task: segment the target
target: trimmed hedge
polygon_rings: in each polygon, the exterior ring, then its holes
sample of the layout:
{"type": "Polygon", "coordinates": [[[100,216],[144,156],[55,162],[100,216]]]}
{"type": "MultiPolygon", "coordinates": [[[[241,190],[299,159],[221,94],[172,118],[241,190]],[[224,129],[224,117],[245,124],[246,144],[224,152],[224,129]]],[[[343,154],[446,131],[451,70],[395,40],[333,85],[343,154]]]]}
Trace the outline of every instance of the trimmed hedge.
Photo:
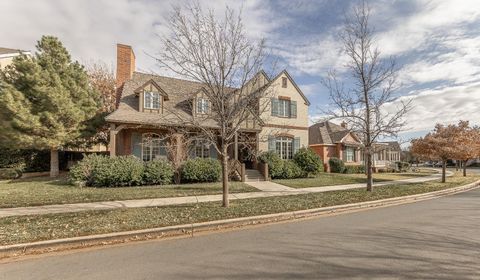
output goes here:
{"type": "Polygon", "coordinates": [[[366,170],[364,165],[346,165],[344,169],[344,173],[349,174],[360,174],[365,173],[366,170]]]}
{"type": "Polygon", "coordinates": [[[154,160],[145,163],[142,184],[152,185],[154,184],[158,185],[169,184],[172,182],[174,174],[174,169],[172,165],[168,161],[162,160],[154,160]]]}
{"type": "Polygon", "coordinates": [[[293,159],[298,166],[305,172],[306,172],[307,177],[309,175],[315,175],[323,171],[323,163],[321,159],[312,149],[308,148],[300,148],[296,154],[295,154],[293,159]]]}
{"type": "Polygon", "coordinates": [[[345,169],[345,165],[343,161],[342,160],[338,158],[333,157],[329,159],[330,172],[335,173],[344,173],[345,169]]]}
{"type": "Polygon", "coordinates": [[[120,156],[111,158],[106,156],[91,154],[93,155],[86,155],[83,159],[70,169],[69,177],[71,182],[76,183],[84,184],[88,186],[101,187],[133,186],[142,184],[144,165],[142,161],[133,156],[120,156]]]}
{"type": "Polygon", "coordinates": [[[283,168],[284,162],[276,152],[272,151],[267,151],[269,152],[264,152],[260,155],[258,156],[258,160],[264,163],[268,164],[269,172],[270,177],[274,179],[277,178],[282,178],[284,169],[283,168]]]}
{"type": "Polygon", "coordinates": [[[221,165],[219,161],[214,159],[206,158],[197,158],[188,160],[183,164],[181,172],[181,180],[184,182],[194,183],[195,182],[215,182],[220,180],[221,176],[221,165]]]}

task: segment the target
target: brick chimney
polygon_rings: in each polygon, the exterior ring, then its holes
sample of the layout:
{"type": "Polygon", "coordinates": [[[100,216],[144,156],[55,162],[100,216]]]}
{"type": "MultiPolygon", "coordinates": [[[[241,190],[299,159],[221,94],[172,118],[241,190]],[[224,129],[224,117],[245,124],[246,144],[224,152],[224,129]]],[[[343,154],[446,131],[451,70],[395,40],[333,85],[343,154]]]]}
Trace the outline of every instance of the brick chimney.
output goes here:
{"type": "Polygon", "coordinates": [[[133,73],[135,69],[135,55],[131,46],[126,45],[122,44],[117,44],[117,55],[116,78],[116,83],[117,91],[116,106],[118,109],[118,104],[120,100],[121,96],[121,91],[122,93],[124,82],[132,78],[133,73]]]}

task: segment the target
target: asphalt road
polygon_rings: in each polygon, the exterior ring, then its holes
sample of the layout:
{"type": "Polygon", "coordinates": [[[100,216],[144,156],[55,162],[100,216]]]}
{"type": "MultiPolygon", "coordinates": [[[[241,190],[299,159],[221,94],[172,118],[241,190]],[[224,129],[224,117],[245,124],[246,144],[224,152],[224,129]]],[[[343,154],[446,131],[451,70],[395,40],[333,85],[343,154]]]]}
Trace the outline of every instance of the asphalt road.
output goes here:
{"type": "Polygon", "coordinates": [[[341,215],[273,225],[182,239],[144,242],[106,248],[47,256],[0,264],[0,279],[201,279],[437,279],[480,279],[480,189],[438,199],[341,215]]]}

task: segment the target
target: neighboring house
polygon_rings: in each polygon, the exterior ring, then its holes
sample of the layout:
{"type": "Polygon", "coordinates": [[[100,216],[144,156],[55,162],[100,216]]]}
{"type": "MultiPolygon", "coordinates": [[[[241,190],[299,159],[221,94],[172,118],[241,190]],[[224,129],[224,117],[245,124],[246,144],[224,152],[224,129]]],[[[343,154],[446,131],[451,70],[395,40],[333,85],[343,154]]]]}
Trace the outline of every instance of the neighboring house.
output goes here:
{"type": "Polygon", "coordinates": [[[309,127],[309,147],[320,156],[324,164],[324,169],[328,172],[330,171],[330,167],[328,163],[330,158],[338,158],[343,160],[346,165],[360,165],[364,164],[364,161],[362,149],[363,145],[360,139],[352,132],[348,129],[345,123],[338,125],[328,121],[317,123],[309,127]]]}
{"type": "MultiPolygon", "coordinates": [[[[364,148],[360,138],[357,135],[347,128],[346,122],[339,125],[328,121],[324,121],[313,125],[309,127],[309,147],[319,155],[324,163],[325,171],[331,171],[328,162],[330,158],[335,157],[343,160],[346,165],[365,165],[364,148]]],[[[395,141],[389,142],[378,142],[373,145],[374,154],[373,157],[373,167],[375,173],[381,169],[392,168],[395,162],[400,161],[401,149],[399,143],[395,141]]]]}
{"type": "MultiPolygon", "coordinates": [[[[210,102],[204,94],[203,84],[197,82],[138,72],[135,71],[135,56],[131,46],[117,44],[117,66],[118,108],[105,119],[110,125],[110,145],[109,149],[111,155],[134,155],[146,161],[158,158],[167,158],[167,134],[172,133],[176,130],[194,129],[185,126],[184,120],[210,113],[210,102]]],[[[262,101],[268,101],[268,106],[259,118],[248,119],[241,128],[239,132],[242,136],[247,136],[254,141],[254,154],[269,150],[276,151],[282,158],[289,159],[299,148],[308,146],[308,107],[310,103],[291,77],[285,70],[270,80],[263,71],[259,73],[262,88],[272,88],[275,93],[262,101]]],[[[188,153],[189,157],[203,157],[217,158],[217,151],[199,135],[192,143],[188,153]]],[[[230,150],[230,158],[238,160],[246,164],[247,168],[252,168],[256,166],[255,157],[247,151],[245,145],[236,141],[230,150]]],[[[211,118],[202,125],[215,129],[219,127],[211,118]]]]}
{"type": "Polygon", "coordinates": [[[27,51],[22,51],[22,50],[6,48],[0,47],[0,70],[4,69],[6,66],[12,63],[14,57],[18,56],[21,54],[31,55],[31,53],[27,51]]]}
{"type": "Polygon", "coordinates": [[[379,170],[384,169],[395,168],[395,162],[401,161],[401,148],[399,143],[395,141],[388,142],[380,142],[374,143],[373,148],[374,152],[373,161],[373,166],[375,173],[379,170]]]}

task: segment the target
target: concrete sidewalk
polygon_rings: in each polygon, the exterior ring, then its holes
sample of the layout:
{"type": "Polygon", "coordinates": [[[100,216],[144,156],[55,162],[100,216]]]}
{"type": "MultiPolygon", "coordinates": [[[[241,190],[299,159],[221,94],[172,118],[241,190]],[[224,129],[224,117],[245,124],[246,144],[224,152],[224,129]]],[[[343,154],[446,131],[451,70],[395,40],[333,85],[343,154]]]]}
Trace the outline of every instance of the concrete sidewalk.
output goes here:
{"type": "MultiPolygon", "coordinates": [[[[25,207],[0,209],[0,218],[12,216],[35,215],[78,212],[82,211],[101,210],[148,207],[174,205],[208,202],[222,201],[222,194],[213,195],[191,196],[132,200],[95,202],[87,203],[65,204],[25,207]]],[[[263,189],[263,191],[258,192],[240,193],[230,194],[230,200],[292,195],[354,189],[364,188],[366,184],[354,184],[318,187],[295,189],[267,181],[253,182],[264,185],[258,189],[263,189]]],[[[400,184],[426,182],[438,179],[441,174],[433,174],[435,175],[379,183],[375,183],[374,186],[383,186],[400,184]]]]}

